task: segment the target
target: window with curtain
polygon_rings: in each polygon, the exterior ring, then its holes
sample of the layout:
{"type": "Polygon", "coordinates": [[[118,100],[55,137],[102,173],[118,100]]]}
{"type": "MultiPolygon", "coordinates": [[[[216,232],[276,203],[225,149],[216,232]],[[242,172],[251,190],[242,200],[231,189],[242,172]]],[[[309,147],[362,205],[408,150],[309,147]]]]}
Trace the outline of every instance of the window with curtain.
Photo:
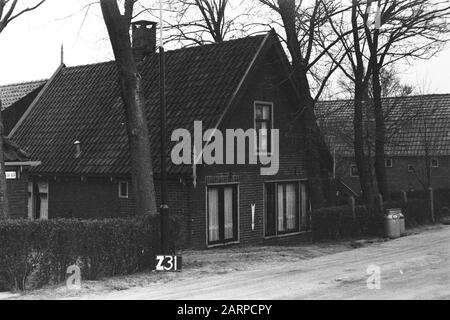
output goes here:
{"type": "Polygon", "coordinates": [[[237,219],[238,202],[237,191],[237,186],[233,185],[227,185],[223,186],[208,186],[208,242],[210,245],[230,242],[234,242],[238,240],[237,219]]]}
{"type": "Polygon", "coordinates": [[[271,132],[273,120],[272,122],[272,103],[255,103],[255,128],[257,132],[257,153],[271,153],[271,132]]]}
{"type": "Polygon", "coordinates": [[[209,242],[214,242],[219,241],[220,237],[219,232],[219,208],[218,189],[210,188],[208,191],[208,212],[209,238],[209,242]]]}
{"type": "Polygon", "coordinates": [[[266,192],[265,199],[265,236],[273,236],[298,232],[301,231],[305,231],[309,229],[308,203],[306,185],[300,182],[287,182],[283,183],[267,183],[265,187],[266,192]]]}

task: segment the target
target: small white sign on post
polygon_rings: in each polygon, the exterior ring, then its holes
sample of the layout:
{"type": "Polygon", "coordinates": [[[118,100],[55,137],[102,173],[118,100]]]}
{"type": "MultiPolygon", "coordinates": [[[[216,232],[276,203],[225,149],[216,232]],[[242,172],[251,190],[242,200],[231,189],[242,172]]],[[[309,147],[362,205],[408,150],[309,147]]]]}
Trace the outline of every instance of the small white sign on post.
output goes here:
{"type": "Polygon", "coordinates": [[[7,180],[13,180],[17,179],[17,172],[15,171],[6,171],[5,174],[7,180]]]}
{"type": "Polygon", "coordinates": [[[256,230],[255,229],[255,216],[256,204],[251,204],[252,218],[252,231],[256,230]]]}
{"type": "Polygon", "coordinates": [[[176,272],[181,271],[182,265],[182,257],[180,256],[166,255],[157,255],[156,258],[156,271],[163,271],[176,272]]]}

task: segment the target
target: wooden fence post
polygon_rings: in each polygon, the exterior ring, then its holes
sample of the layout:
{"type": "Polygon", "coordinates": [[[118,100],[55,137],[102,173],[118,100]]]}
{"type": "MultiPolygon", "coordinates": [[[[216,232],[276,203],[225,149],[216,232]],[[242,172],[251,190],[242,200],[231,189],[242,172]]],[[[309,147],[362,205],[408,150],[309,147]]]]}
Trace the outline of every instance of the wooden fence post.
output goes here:
{"type": "Polygon", "coordinates": [[[352,196],[350,196],[349,199],[349,204],[351,208],[352,218],[355,222],[356,218],[356,202],[354,197],[352,196]]]}
{"type": "Polygon", "coordinates": [[[350,207],[351,211],[352,223],[350,233],[351,231],[352,236],[356,236],[358,233],[357,221],[356,212],[356,202],[355,197],[351,196],[350,195],[348,203],[350,207]]]}
{"type": "Polygon", "coordinates": [[[433,188],[430,187],[428,190],[429,206],[431,219],[432,223],[435,223],[434,200],[434,192],[433,188]]]}
{"type": "Polygon", "coordinates": [[[407,194],[405,191],[400,192],[402,193],[402,196],[403,204],[406,205],[408,201],[407,194]]]}
{"type": "Polygon", "coordinates": [[[384,207],[383,198],[381,194],[377,194],[375,197],[376,207],[377,210],[380,215],[384,215],[384,207]]]}

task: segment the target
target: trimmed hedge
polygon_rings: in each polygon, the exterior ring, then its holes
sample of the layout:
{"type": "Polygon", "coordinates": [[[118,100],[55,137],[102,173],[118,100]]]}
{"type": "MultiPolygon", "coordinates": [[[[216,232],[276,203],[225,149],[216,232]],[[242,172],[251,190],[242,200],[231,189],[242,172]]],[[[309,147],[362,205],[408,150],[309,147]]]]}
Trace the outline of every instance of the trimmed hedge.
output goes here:
{"type": "Polygon", "coordinates": [[[76,220],[52,220],[44,221],[14,220],[0,221],[0,289],[15,290],[21,290],[37,288],[47,284],[56,284],[65,280],[68,266],[76,264],[81,268],[82,279],[93,280],[103,277],[129,274],[154,267],[154,256],[159,249],[159,229],[160,221],[159,217],[151,218],[138,219],[76,220]]]}
{"type": "Polygon", "coordinates": [[[406,221],[406,226],[409,227],[431,223],[430,211],[427,199],[408,199],[407,205],[404,209],[404,213],[406,221]]]}
{"type": "Polygon", "coordinates": [[[336,239],[342,237],[350,237],[368,233],[371,219],[370,215],[365,206],[355,206],[355,219],[353,219],[351,207],[349,206],[336,206],[334,207],[326,207],[312,211],[312,232],[313,240],[316,241],[326,239],[336,239]]]}
{"type": "MultiPolygon", "coordinates": [[[[328,239],[336,239],[344,237],[355,237],[365,235],[378,235],[382,229],[383,218],[374,212],[370,212],[365,205],[359,205],[355,206],[355,218],[352,217],[351,207],[349,205],[345,206],[327,207],[312,211],[312,232],[314,241],[328,239]]],[[[405,214],[407,221],[415,221],[418,214],[423,206],[423,204],[419,205],[416,201],[409,202],[407,208],[402,201],[390,201],[383,204],[385,210],[395,208],[401,208],[405,214]]]]}
{"type": "MultiPolygon", "coordinates": [[[[328,239],[336,239],[342,237],[352,237],[371,234],[378,234],[382,227],[382,217],[370,213],[365,206],[355,206],[355,220],[352,216],[351,207],[348,205],[346,206],[326,207],[312,211],[312,235],[314,241],[328,239]]],[[[429,207],[427,199],[419,199],[408,199],[406,205],[401,201],[390,201],[383,204],[385,210],[395,208],[401,208],[405,218],[406,226],[409,227],[431,223],[429,207]]],[[[440,210],[438,213],[436,210],[436,218],[439,218],[439,214],[444,214],[445,210],[440,210]]]]}

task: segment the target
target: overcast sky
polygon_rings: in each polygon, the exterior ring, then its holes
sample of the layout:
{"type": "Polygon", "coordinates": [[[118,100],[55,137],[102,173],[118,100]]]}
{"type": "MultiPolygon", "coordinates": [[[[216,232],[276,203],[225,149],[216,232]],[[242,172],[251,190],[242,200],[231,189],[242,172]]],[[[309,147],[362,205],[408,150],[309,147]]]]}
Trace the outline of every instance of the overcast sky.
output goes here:
{"type": "MultiPolygon", "coordinates": [[[[113,59],[105,28],[98,3],[91,6],[88,14],[85,5],[90,2],[83,0],[48,0],[43,6],[34,12],[26,14],[9,25],[0,36],[0,84],[4,84],[49,78],[59,65],[60,61],[60,46],[64,43],[64,63],[69,66],[99,62],[113,59]]],[[[411,66],[404,66],[400,68],[403,80],[409,84],[420,87],[430,93],[450,93],[450,81],[448,80],[450,72],[450,44],[445,50],[435,57],[427,61],[417,61],[411,66]]],[[[27,0],[30,4],[32,0],[27,0]]]]}

